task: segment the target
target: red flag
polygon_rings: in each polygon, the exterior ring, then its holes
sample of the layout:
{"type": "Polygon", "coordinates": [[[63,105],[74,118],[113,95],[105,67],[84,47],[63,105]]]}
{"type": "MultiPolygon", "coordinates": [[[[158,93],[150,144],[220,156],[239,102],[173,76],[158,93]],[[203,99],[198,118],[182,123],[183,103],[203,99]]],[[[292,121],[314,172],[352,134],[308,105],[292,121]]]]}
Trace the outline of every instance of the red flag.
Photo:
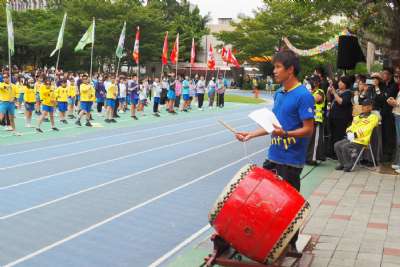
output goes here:
{"type": "Polygon", "coordinates": [[[174,64],[176,64],[178,60],[179,56],[179,34],[178,32],[176,39],[176,40],[174,44],[173,49],[170,56],[171,62],[174,64]]]}
{"type": "Polygon", "coordinates": [[[193,37],[192,42],[192,47],[191,52],[190,63],[192,66],[195,62],[196,55],[195,48],[195,42],[193,37]]]}
{"type": "Polygon", "coordinates": [[[227,51],[225,47],[222,48],[221,57],[224,62],[227,62],[227,51]]]}
{"type": "Polygon", "coordinates": [[[210,44],[208,55],[208,60],[207,65],[209,69],[213,70],[215,67],[216,62],[214,56],[212,45],[210,44]]]}
{"type": "Polygon", "coordinates": [[[134,46],[133,57],[137,65],[138,63],[139,65],[139,44],[140,34],[140,30],[139,26],[137,26],[136,37],[134,46]]]}
{"type": "Polygon", "coordinates": [[[164,65],[168,64],[168,33],[167,31],[165,37],[164,42],[162,54],[162,65],[164,65]]]}
{"type": "Polygon", "coordinates": [[[240,68],[240,64],[238,62],[236,58],[233,54],[230,48],[228,51],[227,62],[233,64],[235,67],[240,68]]]}

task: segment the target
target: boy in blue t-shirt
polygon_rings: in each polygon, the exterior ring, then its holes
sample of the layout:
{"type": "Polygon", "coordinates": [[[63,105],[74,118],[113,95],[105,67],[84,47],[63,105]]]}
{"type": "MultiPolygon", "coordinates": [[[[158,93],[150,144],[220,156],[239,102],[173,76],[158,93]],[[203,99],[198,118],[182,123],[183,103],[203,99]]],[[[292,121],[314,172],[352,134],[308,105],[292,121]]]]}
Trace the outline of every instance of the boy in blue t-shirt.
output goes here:
{"type": "MultiPolygon", "coordinates": [[[[282,88],[277,91],[274,97],[274,105],[272,110],[281,124],[282,128],[275,126],[275,130],[269,134],[265,129],[261,128],[251,132],[240,132],[236,134],[236,138],[240,141],[247,141],[253,138],[266,135],[271,134],[271,145],[268,151],[268,158],[262,166],[266,169],[273,170],[297,190],[300,191],[300,175],[305,163],[309,139],[312,135],[314,127],[314,99],[310,92],[299,81],[297,76],[300,71],[299,58],[291,51],[283,51],[276,54],[273,59],[274,69],[274,75],[277,83],[282,84],[282,88]]],[[[296,251],[296,243],[298,236],[297,232],[290,242],[290,251],[296,251]]]]}

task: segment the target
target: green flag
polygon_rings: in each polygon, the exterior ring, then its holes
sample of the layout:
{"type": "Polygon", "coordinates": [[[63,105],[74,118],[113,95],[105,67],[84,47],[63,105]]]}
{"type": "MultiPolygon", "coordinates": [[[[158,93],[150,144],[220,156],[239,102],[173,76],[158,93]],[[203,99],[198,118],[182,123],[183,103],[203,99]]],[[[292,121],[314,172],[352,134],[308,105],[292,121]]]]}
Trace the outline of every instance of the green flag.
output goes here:
{"type": "Polygon", "coordinates": [[[58,38],[57,42],[56,47],[52,53],[51,52],[50,57],[52,57],[56,52],[62,48],[63,44],[63,39],[65,27],[67,15],[67,13],[65,13],[64,17],[60,30],[58,37],[58,38]]]}
{"type": "Polygon", "coordinates": [[[11,55],[14,55],[14,50],[15,52],[14,45],[14,34],[12,18],[11,13],[11,8],[9,4],[7,2],[6,7],[7,26],[8,34],[8,48],[11,55]]]}
{"type": "Polygon", "coordinates": [[[120,59],[124,56],[123,49],[124,51],[124,46],[126,30],[126,22],[124,22],[123,29],[122,29],[118,44],[116,51],[116,56],[120,59]]]}
{"type": "Polygon", "coordinates": [[[94,42],[95,30],[95,22],[93,19],[93,22],[89,28],[78,43],[74,51],[76,52],[82,50],[83,50],[86,45],[94,42]]]}

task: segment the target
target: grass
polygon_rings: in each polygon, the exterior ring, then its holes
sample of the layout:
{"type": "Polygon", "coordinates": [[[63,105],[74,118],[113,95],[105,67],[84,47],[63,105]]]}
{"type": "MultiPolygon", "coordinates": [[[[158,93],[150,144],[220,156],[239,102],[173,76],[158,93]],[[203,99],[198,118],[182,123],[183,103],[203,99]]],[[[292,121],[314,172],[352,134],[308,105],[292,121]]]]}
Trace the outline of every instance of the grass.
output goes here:
{"type": "MultiPolygon", "coordinates": [[[[265,103],[265,100],[264,100],[260,98],[257,99],[253,97],[242,96],[236,95],[231,95],[227,94],[229,95],[225,95],[225,102],[241,103],[246,104],[256,104],[265,103]]],[[[208,101],[208,97],[206,93],[205,97],[205,101],[208,101]]],[[[215,96],[215,100],[216,102],[216,98],[215,96]]]]}

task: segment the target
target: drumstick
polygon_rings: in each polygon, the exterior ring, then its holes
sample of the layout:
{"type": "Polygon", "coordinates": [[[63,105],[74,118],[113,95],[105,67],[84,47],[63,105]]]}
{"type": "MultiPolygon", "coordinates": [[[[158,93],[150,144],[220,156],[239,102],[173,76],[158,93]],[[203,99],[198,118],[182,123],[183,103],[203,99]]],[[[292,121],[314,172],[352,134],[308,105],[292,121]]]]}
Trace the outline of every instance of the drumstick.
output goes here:
{"type": "Polygon", "coordinates": [[[235,134],[237,133],[236,129],[235,129],[221,120],[218,120],[218,122],[224,126],[224,127],[230,131],[235,134]]]}

